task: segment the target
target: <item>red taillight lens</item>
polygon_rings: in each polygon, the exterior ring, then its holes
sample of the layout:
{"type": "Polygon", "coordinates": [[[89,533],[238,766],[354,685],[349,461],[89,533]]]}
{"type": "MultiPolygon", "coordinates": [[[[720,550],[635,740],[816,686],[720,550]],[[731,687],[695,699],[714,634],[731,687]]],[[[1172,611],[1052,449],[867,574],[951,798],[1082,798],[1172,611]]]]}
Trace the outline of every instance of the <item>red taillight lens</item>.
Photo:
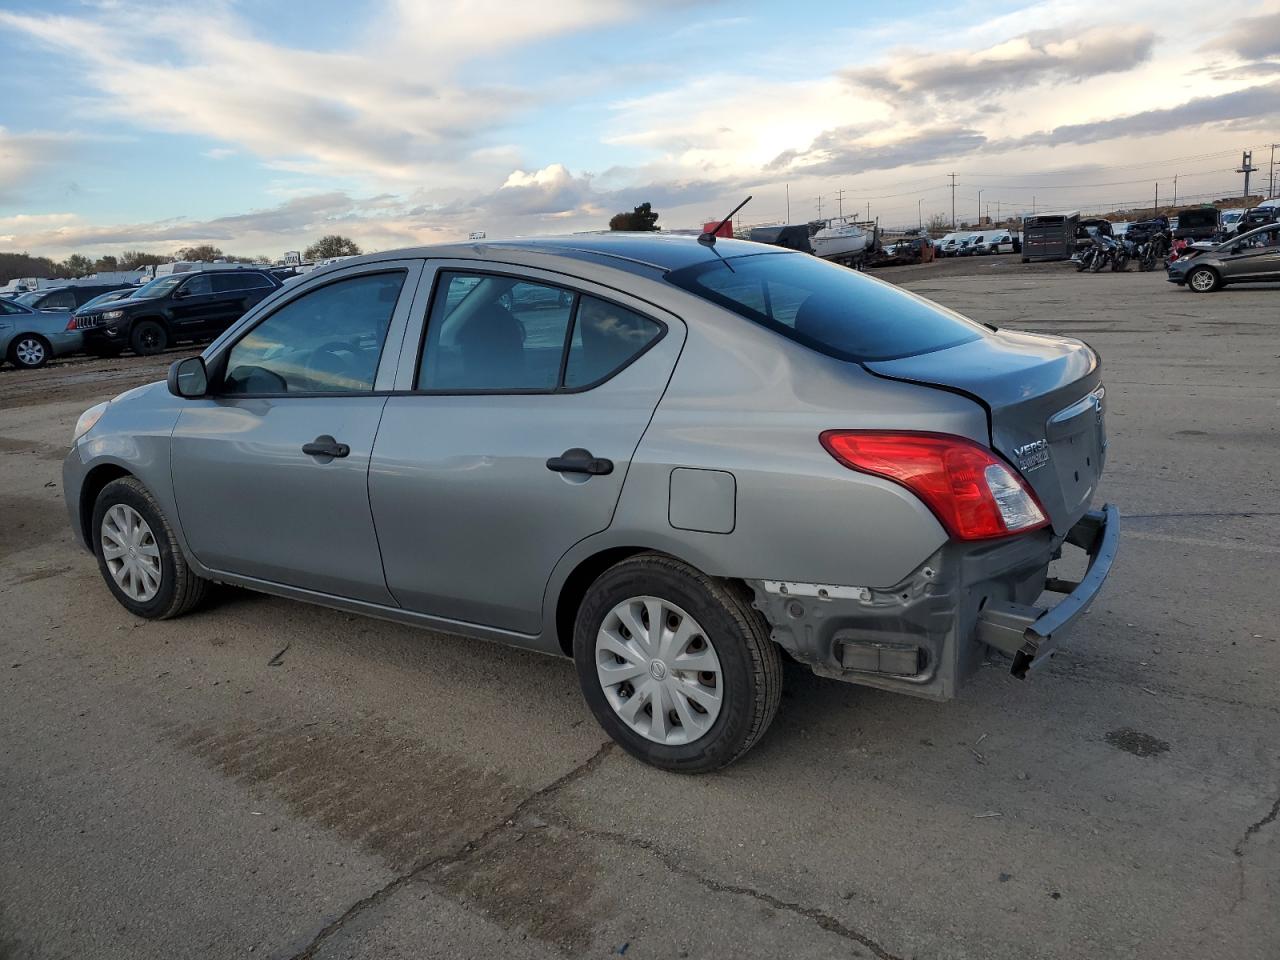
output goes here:
{"type": "Polygon", "coordinates": [[[829,453],[847,467],[897,482],[917,494],[954,538],[969,540],[999,537],[1045,527],[1048,522],[1033,494],[1008,465],[983,446],[967,439],[946,434],[832,430],[822,433],[820,440],[829,453]]]}
{"type": "Polygon", "coordinates": [[[71,331],[77,329],[77,318],[71,316],[65,329],[68,331],[71,331]]]}

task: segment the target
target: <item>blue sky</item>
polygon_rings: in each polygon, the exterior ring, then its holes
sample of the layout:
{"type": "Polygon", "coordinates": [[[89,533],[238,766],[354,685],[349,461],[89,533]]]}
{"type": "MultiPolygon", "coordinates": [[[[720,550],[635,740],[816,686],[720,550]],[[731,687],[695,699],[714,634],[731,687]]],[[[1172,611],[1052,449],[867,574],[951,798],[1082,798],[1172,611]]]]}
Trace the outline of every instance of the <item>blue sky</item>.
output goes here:
{"type": "Polygon", "coordinates": [[[951,209],[947,173],[958,172],[958,214],[1119,203],[1147,198],[1157,181],[1170,197],[1176,173],[1182,198],[1209,198],[1237,191],[1239,152],[1250,147],[1264,171],[1280,132],[1280,1],[1238,0],[1203,9],[1140,0],[1108,6],[1085,2],[763,3],[686,0],[549,0],[523,5],[495,0],[387,0],[371,3],[214,1],[201,4],[0,0],[0,249],[99,255],[131,247],[161,251],[207,240],[236,253],[277,255],[329,232],[344,233],[373,249],[461,238],[474,229],[494,235],[562,232],[602,227],[612,213],[649,199],[669,228],[695,226],[754,194],[745,222],[779,221],[805,219],[837,212],[839,200],[896,226],[951,209]]]}

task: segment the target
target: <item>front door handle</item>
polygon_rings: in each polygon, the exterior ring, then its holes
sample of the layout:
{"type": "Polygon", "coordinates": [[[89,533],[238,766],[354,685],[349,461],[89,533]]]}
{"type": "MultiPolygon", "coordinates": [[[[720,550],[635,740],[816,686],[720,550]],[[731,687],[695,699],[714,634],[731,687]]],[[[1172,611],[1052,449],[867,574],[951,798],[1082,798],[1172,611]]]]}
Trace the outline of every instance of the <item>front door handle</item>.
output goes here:
{"type": "Polygon", "coordinates": [[[611,473],[614,466],[612,460],[593,457],[589,451],[581,448],[572,448],[564,452],[561,456],[548,459],[546,465],[549,470],[562,473],[578,473],[590,475],[606,475],[611,473]]]}
{"type": "Polygon", "coordinates": [[[347,457],[350,453],[350,448],[347,444],[338,442],[331,435],[321,435],[311,442],[302,445],[302,452],[307,455],[320,457],[339,458],[347,457]]]}

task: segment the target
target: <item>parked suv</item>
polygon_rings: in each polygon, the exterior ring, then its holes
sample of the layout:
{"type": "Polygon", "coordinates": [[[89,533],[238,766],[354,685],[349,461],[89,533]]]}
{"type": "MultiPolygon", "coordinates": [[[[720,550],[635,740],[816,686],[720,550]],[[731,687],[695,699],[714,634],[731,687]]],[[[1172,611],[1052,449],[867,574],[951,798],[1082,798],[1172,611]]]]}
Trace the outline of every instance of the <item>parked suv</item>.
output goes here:
{"type": "Polygon", "coordinates": [[[183,273],[158,278],[138,290],[126,300],[76,315],[73,319],[75,328],[84,332],[85,350],[100,355],[116,355],[127,346],[139,355],[157,354],[174,342],[208,340],[218,335],[281,285],[268,271],[247,268],[183,273]]]}

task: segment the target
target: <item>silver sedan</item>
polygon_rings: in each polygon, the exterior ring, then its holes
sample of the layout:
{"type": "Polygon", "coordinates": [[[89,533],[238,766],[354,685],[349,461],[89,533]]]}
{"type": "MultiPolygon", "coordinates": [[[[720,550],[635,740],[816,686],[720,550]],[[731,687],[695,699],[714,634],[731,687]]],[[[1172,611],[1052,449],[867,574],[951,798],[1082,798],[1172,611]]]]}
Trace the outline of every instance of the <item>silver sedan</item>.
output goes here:
{"type": "Polygon", "coordinates": [[[1117,511],[1090,508],[1107,452],[1100,358],[1082,341],[990,329],[890,285],[801,253],[737,241],[630,234],[439,246],[364,256],[318,270],[272,294],[199,355],[174,363],[167,382],[139,388],[84,412],[63,470],[69,518],[117,600],[139,617],[170,618],[193,609],[211,581],[573,658],[586,704],[609,734],[639,759],[672,770],[698,773],[734,761],[763,735],[779,706],[784,653],[824,676],[942,701],[995,650],[1019,678],[1046,661],[1100,588],[1117,549],[1117,511]],[[1064,546],[1087,555],[1088,573],[1073,583],[1047,574],[1064,546]]]}
{"type": "Polygon", "coordinates": [[[80,331],[68,328],[70,312],[34,310],[18,302],[0,299],[0,360],[5,360],[19,368],[32,369],[42,367],[54,357],[79,351],[83,345],[83,335],[80,331]]]}

